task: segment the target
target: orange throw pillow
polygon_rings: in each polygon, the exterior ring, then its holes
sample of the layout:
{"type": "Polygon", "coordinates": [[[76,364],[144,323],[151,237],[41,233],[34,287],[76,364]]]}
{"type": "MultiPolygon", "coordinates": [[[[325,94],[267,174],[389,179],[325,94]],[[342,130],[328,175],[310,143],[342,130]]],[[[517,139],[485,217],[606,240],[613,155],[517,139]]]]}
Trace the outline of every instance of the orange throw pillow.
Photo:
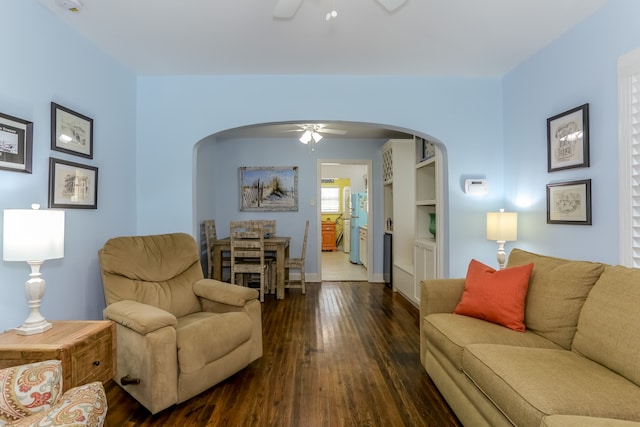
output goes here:
{"type": "Polygon", "coordinates": [[[472,258],[469,265],[464,288],[461,300],[455,309],[453,313],[474,317],[502,325],[513,330],[525,332],[524,316],[525,299],[530,277],[533,267],[533,263],[501,270],[496,270],[472,258]]]}

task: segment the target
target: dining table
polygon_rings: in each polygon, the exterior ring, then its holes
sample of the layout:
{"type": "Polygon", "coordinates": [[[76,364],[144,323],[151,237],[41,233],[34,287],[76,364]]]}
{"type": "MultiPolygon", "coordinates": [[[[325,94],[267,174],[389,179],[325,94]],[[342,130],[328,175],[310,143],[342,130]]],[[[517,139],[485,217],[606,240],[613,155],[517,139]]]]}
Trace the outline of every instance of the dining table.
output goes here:
{"type": "MultiPolygon", "coordinates": [[[[264,250],[275,253],[276,257],[276,299],[284,299],[285,295],[285,259],[289,257],[290,237],[286,236],[271,236],[264,239],[264,250]]],[[[212,253],[213,269],[213,279],[222,280],[222,254],[230,251],[231,242],[229,237],[212,241],[212,245],[213,255],[212,253]]]]}

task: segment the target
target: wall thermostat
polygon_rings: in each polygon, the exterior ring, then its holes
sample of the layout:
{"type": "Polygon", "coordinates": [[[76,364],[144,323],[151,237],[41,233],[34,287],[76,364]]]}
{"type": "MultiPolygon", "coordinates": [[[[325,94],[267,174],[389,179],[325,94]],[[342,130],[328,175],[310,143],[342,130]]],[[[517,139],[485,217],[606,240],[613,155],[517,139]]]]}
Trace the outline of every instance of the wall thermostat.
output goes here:
{"type": "Polygon", "coordinates": [[[465,182],[465,194],[474,195],[484,195],[488,194],[488,181],[485,179],[466,179],[465,182]]]}
{"type": "Polygon", "coordinates": [[[82,9],[83,3],[79,0],[56,0],[57,4],[61,7],[72,12],[78,12],[82,9]]]}

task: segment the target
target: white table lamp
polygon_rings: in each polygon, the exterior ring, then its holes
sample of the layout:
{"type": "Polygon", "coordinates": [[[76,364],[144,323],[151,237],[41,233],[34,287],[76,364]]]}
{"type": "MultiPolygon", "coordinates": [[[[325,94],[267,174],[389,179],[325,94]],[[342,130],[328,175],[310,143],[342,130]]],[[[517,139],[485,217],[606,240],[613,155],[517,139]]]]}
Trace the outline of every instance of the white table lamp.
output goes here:
{"type": "Polygon", "coordinates": [[[506,254],[504,250],[504,245],[506,241],[517,241],[517,213],[511,212],[504,212],[504,209],[500,209],[500,212],[488,212],[487,215],[486,236],[487,240],[495,240],[498,244],[497,260],[500,269],[504,269],[506,257],[506,254]]]}
{"type": "Polygon", "coordinates": [[[31,267],[31,273],[25,286],[30,312],[22,327],[16,328],[17,333],[23,335],[29,335],[41,333],[51,328],[51,324],[42,316],[39,309],[45,288],[45,281],[41,278],[40,267],[45,260],[64,257],[64,211],[44,210],[39,210],[39,205],[33,204],[31,209],[4,209],[3,236],[3,261],[26,261],[31,267]]]}

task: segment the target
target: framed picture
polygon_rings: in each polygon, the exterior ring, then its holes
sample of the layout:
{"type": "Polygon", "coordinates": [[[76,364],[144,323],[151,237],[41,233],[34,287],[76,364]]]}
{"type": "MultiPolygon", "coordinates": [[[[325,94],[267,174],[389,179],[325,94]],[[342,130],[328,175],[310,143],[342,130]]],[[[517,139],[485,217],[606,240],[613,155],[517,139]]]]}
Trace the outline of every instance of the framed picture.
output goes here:
{"type": "Polygon", "coordinates": [[[57,151],[63,152],[91,159],[93,158],[93,119],[52,102],[51,105],[51,149],[57,151]]]}
{"type": "Polygon", "coordinates": [[[592,225],[591,198],[591,179],[583,180],[550,184],[547,185],[547,223],[552,224],[592,225]]]}
{"type": "Polygon", "coordinates": [[[419,138],[420,150],[420,162],[427,160],[435,156],[435,147],[432,143],[427,140],[423,138],[419,138]]]}
{"type": "Polygon", "coordinates": [[[239,167],[240,197],[240,211],[298,211],[298,166],[291,167],[239,167]]]}
{"type": "Polygon", "coordinates": [[[49,165],[49,208],[66,208],[97,209],[98,173],[98,168],[53,158],[50,158],[49,165]]]}
{"type": "Polygon", "coordinates": [[[589,134],[588,109],[589,103],[575,108],[547,119],[548,165],[548,172],[572,168],[589,167],[589,134]]]}
{"type": "Polygon", "coordinates": [[[32,163],[33,131],[33,123],[8,115],[0,113],[0,169],[31,173],[32,163]]]}

